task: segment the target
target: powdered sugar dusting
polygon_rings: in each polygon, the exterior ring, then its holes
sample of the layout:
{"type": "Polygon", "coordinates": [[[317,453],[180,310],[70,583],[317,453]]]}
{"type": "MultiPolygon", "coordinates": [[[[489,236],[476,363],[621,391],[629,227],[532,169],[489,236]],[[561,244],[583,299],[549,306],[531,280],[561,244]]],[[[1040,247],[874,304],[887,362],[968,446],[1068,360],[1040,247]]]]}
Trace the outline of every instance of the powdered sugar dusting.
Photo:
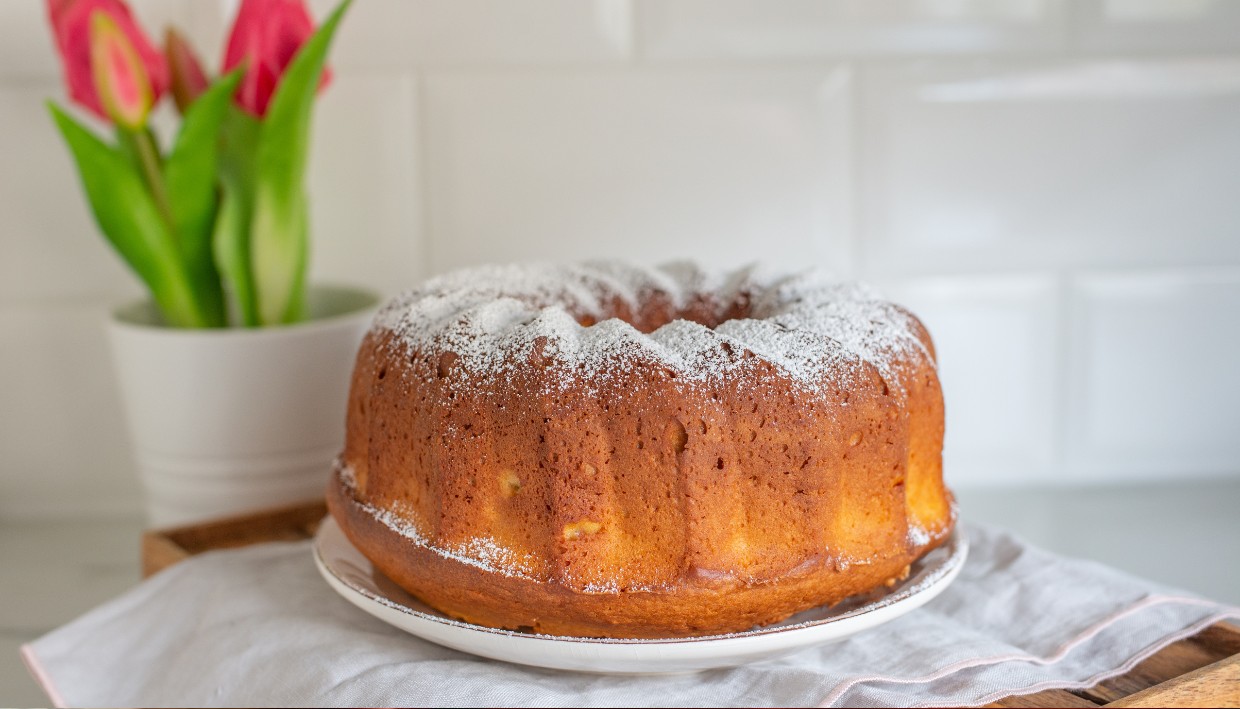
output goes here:
{"type": "Polygon", "coordinates": [[[931,539],[931,535],[925,528],[918,524],[914,523],[910,523],[908,533],[909,542],[915,547],[920,548],[930,543],[931,539]]]}
{"type": "Polygon", "coordinates": [[[443,557],[489,572],[522,579],[534,579],[531,560],[521,558],[514,552],[499,544],[493,539],[485,537],[472,538],[460,544],[447,546],[433,544],[410,522],[409,515],[363,503],[357,503],[368,513],[406,539],[443,557]]]}
{"type": "Polygon", "coordinates": [[[513,366],[532,355],[550,359],[579,374],[573,384],[588,386],[622,367],[655,366],[671,369],[680,380],[691,383],[733,376],[756,364],[750,355],[768,362],[811,390],[843,385],[860,372],[862,362],[872,364],[887,381],[900,388],[898,362],[928,357],[909,315],[862,285],[837,283],[820,270],[780,277],[751,267],[723,273],[707,272],[688,262],[649,268],[611,261],[572,265],[536,264],[481,267],[457,271],[431,280],[391,302],[377,316],[374,328],[395,333],[394,341],[414,352],[452,352],[457,356],[463,377],[509,375],[513,366]],[[725,319],[713,328],[679,317],[646,334],[607,311],[617,301],[638,313],[655,296],[661,296],[679,311],[695,301],[706,301],[720,314],[740,303],[748,303],[742,316],[725,319]]]}
{"type": "Polygon", "coordinates": [[[356,473],[352,466],[347,464],[338,458],[335,465],[335,470],[341,481],[350,491],[357,491],[358,483],[356,473]]]}

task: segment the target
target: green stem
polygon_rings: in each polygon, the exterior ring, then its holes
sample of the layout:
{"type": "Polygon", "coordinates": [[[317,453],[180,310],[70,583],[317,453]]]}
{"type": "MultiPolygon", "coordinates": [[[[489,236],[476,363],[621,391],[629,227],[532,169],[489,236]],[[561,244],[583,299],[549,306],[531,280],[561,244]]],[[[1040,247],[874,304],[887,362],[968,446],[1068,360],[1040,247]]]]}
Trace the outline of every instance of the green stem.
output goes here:
{"type": "Polygon", "coordinates": [[[213,327],[213,322],[203,313],[194,291],[187,281],[179,279],[168,283],[164,288],[152,292],[158,306],[168,323],[176,327],[199,328],[213,327]]]}
{"type": "Polygon", "coordinates": [[[166,185],[163,174],[162,160],[152,132],[147,127],[136,131],[118,127],[118,132],[134,157],[144,180],[164,221],[176,239],[177,233],[166,185]]]}
{"type": "Polygon", "coordinates": [[[118,141],[128,153],[136,167],[172,242],[171,246],[175,254],[177,272],[175,277],[167,281],[155,294],[161,309],[174,326],[204,328],[216,324],[208,309],[201,300],[203,296],[194,286],[186,262],[186,256],[172,209],[163,168],[163,160],[153,134],[149,128],[133,130],[117,126],[118,141]]]}

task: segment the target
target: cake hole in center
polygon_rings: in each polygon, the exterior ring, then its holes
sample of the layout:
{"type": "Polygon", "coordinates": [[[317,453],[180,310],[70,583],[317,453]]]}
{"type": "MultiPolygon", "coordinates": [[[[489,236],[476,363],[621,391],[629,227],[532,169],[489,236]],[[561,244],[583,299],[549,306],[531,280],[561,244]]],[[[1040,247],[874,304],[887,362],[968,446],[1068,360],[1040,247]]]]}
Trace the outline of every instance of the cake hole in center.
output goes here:
{"type": "Polygon", "coordinates": [[[648,334],[673,321],[682,320],[693,322],[713,330],[728,320],[753,318],[753,309],[749,292],[740,292],[730,301],[724,302],[704,294],[695,295],[683,307],[678,307],[665,296],[649,298],[642,302],[636,310],[627,303],[619,300],[608,303],[597,317],[592,314],[574,313],[574,318],[582,327],[589,327],[603,320],[614,318],[624,321],[642,333],[648,334]]]}

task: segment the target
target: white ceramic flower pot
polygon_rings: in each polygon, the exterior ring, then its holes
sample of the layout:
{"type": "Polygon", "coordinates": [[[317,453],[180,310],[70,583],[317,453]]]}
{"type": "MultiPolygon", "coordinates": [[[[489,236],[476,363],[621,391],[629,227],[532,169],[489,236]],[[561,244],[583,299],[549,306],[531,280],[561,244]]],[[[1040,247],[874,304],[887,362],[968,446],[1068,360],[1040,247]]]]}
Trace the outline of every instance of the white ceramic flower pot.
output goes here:
{"type": "Polygon", "coordinates": [[[322,496],[334,458],[342,445],[349,380],[357,350],[378,302],[370,292],[338,287],[311,288],[308,301],[311,319],[303,324],[260,329],[187,330],[161,326],[149,301],[116,309],[110,324],[110,339],[135,455],[144,486],[149,524],[160,527],[178,525],[279,505],[311,500],[322,496]]]}

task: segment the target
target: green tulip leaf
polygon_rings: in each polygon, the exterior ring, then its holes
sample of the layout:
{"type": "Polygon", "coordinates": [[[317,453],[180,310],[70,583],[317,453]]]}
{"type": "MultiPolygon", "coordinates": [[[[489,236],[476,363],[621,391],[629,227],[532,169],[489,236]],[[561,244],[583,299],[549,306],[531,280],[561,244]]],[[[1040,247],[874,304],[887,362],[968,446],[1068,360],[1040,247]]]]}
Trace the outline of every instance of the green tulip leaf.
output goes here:
{"type": "Polygon", "coordinates": [[[175,239],[134,164],[124,153],[105,143],[56,105],[49,102],[48,107],[77,163],[84,190],[101,231],[125,261],[146,284],[168,324],[180,327],[203,327],[209,325],[209,319],[201,312],[181,260],[175,239]]]}
{"type": "Polygon", "coordinates": [[[330,45],[339,24],[352,0],[346,0],[338,6],[300,49],[287,68],[274,93],[265,118],[255,166],[256,179],[250,237],[250,249],[261,318],[265,324],[294,322],[304,317],[306,276],[309,258],[307,203],[304,186],[313,105],[330,45]]]}
{"type": "Polygon", "coordinates": [[[181,129],[164,166],[164,175],[172,218],[186,268],[201,302],[215,324],[226,325],[226,311],[220,278],[213,253],[212,240],[219,196],[217,190],[217,172],[220,130],[241,77],[241,71],[235,71],[214,82],[186,111],[181,129]]]}
{"type": "Polygon", "coordinates": [[[250,252],[250,227],[252,222],[254,183],[254,162],[263,125],[249,113],[230,105],[222,125],[219,161],[219,171],[222,187],[220,208],[217,215],[213,240],[214,259],[235,301],[240,322],[247,327],[261,327],[250,252]]]}

